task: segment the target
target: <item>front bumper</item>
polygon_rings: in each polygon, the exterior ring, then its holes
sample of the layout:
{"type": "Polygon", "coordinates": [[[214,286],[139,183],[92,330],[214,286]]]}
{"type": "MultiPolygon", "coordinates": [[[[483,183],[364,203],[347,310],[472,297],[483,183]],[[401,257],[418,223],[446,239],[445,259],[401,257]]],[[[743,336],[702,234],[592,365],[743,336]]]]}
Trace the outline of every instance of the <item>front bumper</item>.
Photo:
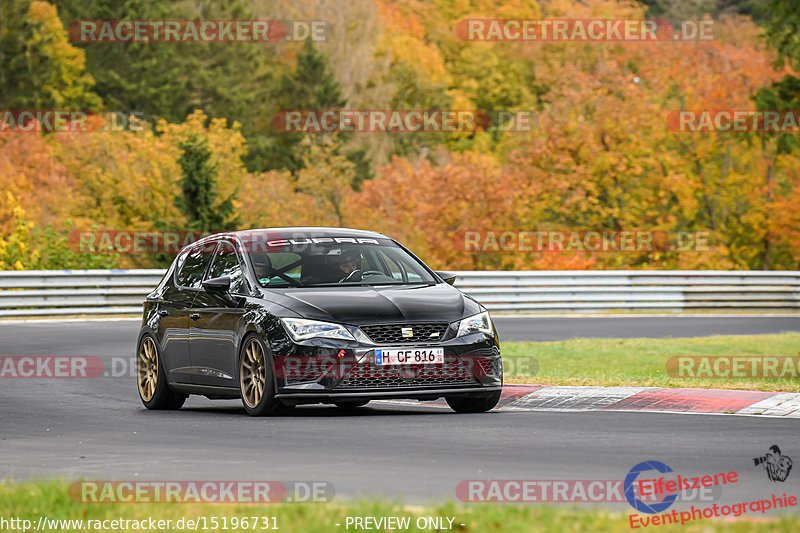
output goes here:
{"type": "Polygon", "coordinates": [[[277,391],[276,397],[288,403],[323,402],[350,399],[391,399],[408,398],[425,400],[448,396],[492,394],[502,389],[503,371],[499,345],[496,336],[476,333],[433,343],[399,344],[395,343],[379,344],[360,339],[355,342],[321,339],[296,342],[286,338],[272,345],[277,391]],[[444,352],[444,365],[402,365],[388,366],[375,364],[375,352],[376,348],[442,348],[444,352]]]}
{"type": "Polygon", "coordinates": [[[488,395],[502,390],[502,385],[496,386],[436,389],[432,388],[421,390],[379,390],[326,393],[304,393],[300,392],[284,393],[279,393],[275,397],[282,400],[298,400],[294,402],[290,401],[286,403],[320,403],[340,401],[351,399],[372,399],[376,400],[387,399],[403,399],[432,400],[446,396],[450,397],[469,396],[473,397],[483,395],[488,395]]]}

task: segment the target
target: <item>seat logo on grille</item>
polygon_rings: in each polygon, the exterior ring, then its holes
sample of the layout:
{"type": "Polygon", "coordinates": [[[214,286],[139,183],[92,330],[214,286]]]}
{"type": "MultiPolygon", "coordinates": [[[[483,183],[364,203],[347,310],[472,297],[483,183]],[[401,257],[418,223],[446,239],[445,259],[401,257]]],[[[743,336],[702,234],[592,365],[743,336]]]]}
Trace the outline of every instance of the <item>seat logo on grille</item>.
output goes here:
{"type": "Polygon", "coordinates": [[[413,337],[413,329],[410,327],[405,327],[401,328],[402,337],[406,338],[410,338],[413,337]]]}

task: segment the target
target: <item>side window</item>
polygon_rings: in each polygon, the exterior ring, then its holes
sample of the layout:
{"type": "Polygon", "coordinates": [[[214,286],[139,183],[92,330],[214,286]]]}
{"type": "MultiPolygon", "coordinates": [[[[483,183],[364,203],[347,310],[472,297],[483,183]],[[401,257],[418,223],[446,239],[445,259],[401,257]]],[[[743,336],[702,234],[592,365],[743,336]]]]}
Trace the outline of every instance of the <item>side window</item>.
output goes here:
{"type": "Polygon", "coordinates": [[[401,255],[397,249],[388,248],[379,252],[388,267],[393,278],[399,280],[411,282],[419,282],[423,280],[417,270],[420,266],[411,263],[405,255],[401,255]]]}
{"type": "Polygon", "coordinates": [[[238,257],[232,244],[226,241],[222,241],[219,245],[206,279],[226,276],[231,279],[230,293],[242,293],[243,286],[244,282],[242,269],[238,257]]]}
{"type": "Polygon", "coordinates": [[[290,282],[276,273],[279,272],[284,276],[297,280],[300,280],[303,267],[301,261],[302,257],[299,254],[290,252],[277,252],[266,254],[252,254],[252,258],[257,278],[260,284],[265,287],[286,287],[290,286],[290,282]]]}
{"type": "Polygon", "coordinates": [[[201,287],[204,272],[208,264],[211,259],[215,244],[211,243],[202,246],[198,245],[191,248],[182,254],[184,258],[178,261],[179,266],[176,276],[176,281],[179,286],[197,289],[201,287]]]}
{"type": "Polygon", "coordinates": [[[393,259],[389,257],[383,252],[379,252],[383,260],[389,269],[391,277],[397,280],[403,280],[404,271],[393,259]]]}

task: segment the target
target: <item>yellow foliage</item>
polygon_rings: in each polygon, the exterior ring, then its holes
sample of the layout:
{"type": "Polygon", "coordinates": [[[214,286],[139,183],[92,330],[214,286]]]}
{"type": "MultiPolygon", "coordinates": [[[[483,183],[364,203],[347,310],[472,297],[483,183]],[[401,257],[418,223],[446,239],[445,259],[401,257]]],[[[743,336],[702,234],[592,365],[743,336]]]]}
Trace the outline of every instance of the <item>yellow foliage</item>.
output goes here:
{"type": "Polygon", "coordinates": [[[7,205],[12,206],[14,229],[8,234],[0,235],[0,270],[24,270],[37,263],[40,254],[38,250],[31,248],[31,232],[33,224],[25,220],[25,211],[11,192],[6,192],[7,205]]]}
{"type": "MultiPolygon", "coordinates": [[[[247,147],[237,124],[228,129],[225,119],[213,119],[206,126],[207,118],[201,111],[196,111],[181,124],[174,124],[161,120],[153,131],[149,124],[142,124],[140,129],[124,131],[92,131],[81,133],[58,133],[54,135],[56,152],[75,178],[85,198],[76,207],[76,215],[83,214],[95,224],[106,229],[149,231],[161,226],[174,231],[184,230],[186,222],[175,204],[175,198],[180,192],[178,183],[181,176],[181,170],[178,164],[181,152],[179,144],[192,135],[199,135],[207,139],[213,162],[219,168],[218,185],[220,195],[224,198],[237,191],[248,175],[241,160],[247,147]]],[[[87,121],[89,131],[93,129],[91,123],[87,121]]],[[[90,117],[90,121],[101,117],[90,117]]]]}

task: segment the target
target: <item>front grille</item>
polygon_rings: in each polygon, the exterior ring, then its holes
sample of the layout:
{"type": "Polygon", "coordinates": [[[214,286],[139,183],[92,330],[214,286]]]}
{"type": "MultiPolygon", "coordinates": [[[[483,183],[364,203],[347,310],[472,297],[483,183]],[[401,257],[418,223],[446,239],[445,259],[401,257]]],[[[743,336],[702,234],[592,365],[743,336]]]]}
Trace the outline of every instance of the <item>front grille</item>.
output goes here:
{"type": "Polygon", "coordinates": [[[377,366],[370,361],[355,365],[349,373],[336,385],[335,389],[344,389],[414,387],[426,386],[471,385],[475,384],[476,380],[468,364],[456,357],[445,356],[444,365],[377,366]]]}
{"type": "Polygon", "coordinates": [[[497,377],[501,376],[501,364],[499,358],[488,359],[484,358],[480,358],[478,361],[483,371],[486,376],[497,377]]]}
{"type": "Polygon", "coordinates": [[[498,378],[502,375],[502,365],[500,357],[500,351],[496,346],[488,349],[480,349],[470,353],[470,357],[473,357],[482,370],[483,375],[498,378]]]}
{"type": "Polygon", "coordinates": [[[448,323],[415,323],[413,324],[392,324],[361,326],[361,328],[375,344],[426,342],[435,342],[440,340],[444,337],[448,327],[448,323]],[[405,336],[410,332],[412,336],[405,336]]]}

